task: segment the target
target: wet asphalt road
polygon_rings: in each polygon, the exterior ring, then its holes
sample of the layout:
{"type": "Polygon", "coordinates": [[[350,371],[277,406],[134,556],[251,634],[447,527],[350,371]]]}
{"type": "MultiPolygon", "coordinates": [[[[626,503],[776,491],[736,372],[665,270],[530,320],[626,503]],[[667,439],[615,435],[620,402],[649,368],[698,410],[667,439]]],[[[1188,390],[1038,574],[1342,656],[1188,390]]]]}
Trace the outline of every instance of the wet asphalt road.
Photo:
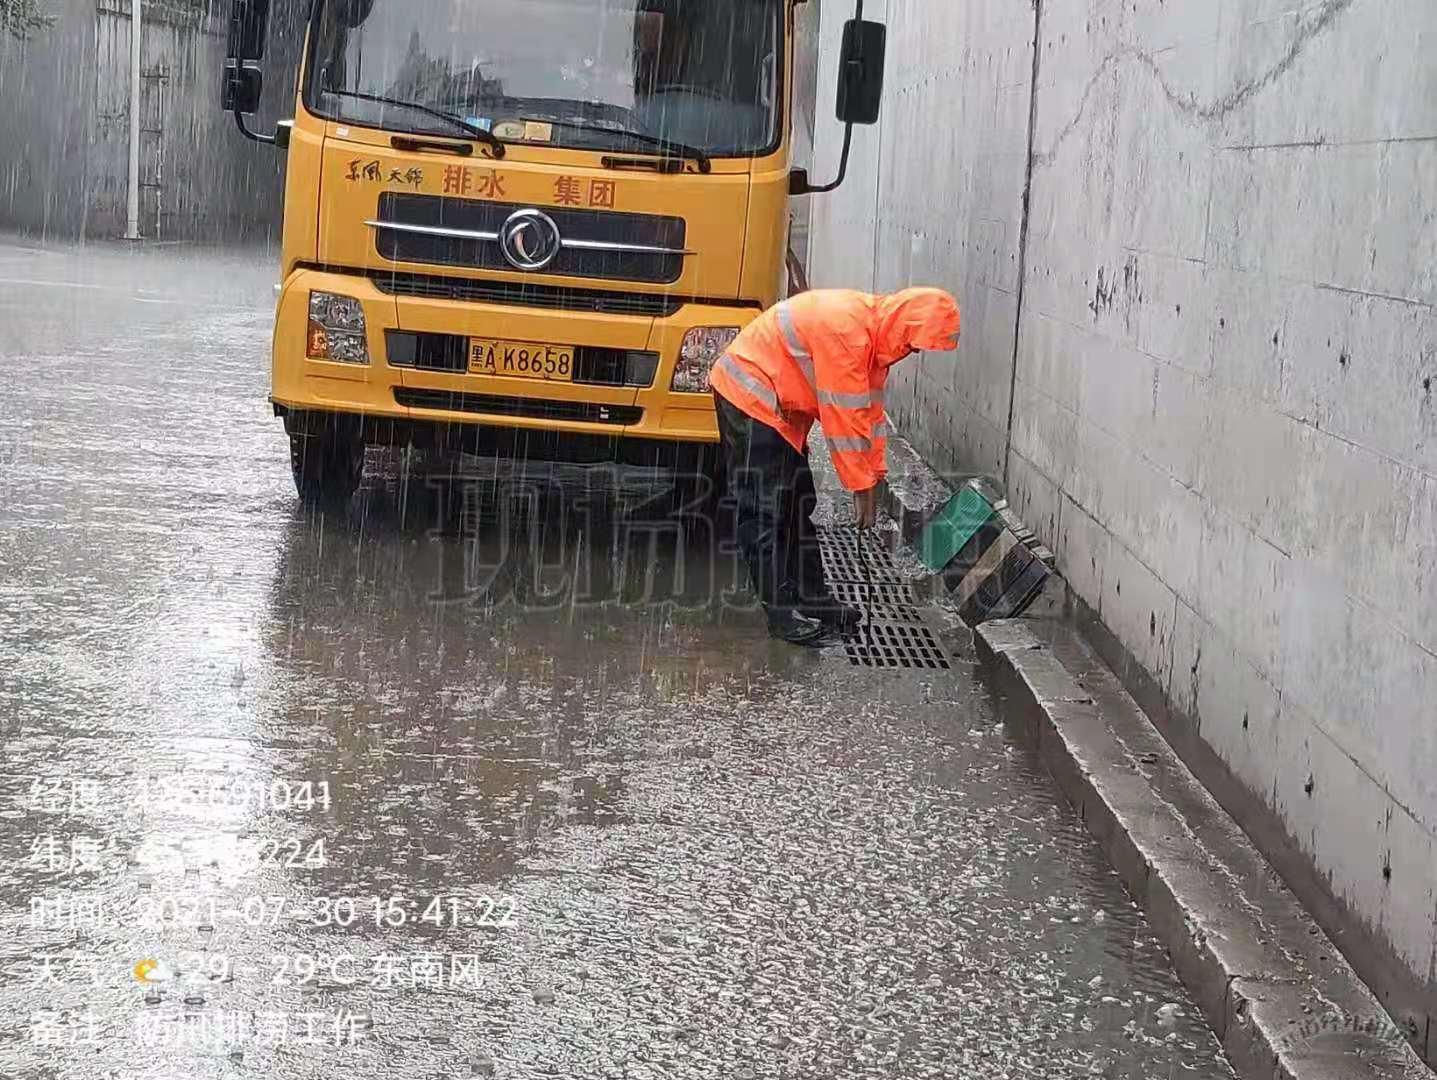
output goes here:
{"type": "Polygon", "coordinates": [[[527,515],[495,495],[503,467],[470,461],[456,502],[450,464],[376,457],[366,489],[347,512],[306,517],[293,497],[282,430],[265,403],[273,269],[264,256],[35,248],[0,242],[0,960],[0,1077],[12,1079],[622,1077],[1229,1077],[1218,1048],[1100,854],[1029,755],[1008,737],[956,636],[951,670],[882,672],[771,645],[743,600],[733,559],[693,533],[680,536],[563,484],[540,487],[527,515]]]}

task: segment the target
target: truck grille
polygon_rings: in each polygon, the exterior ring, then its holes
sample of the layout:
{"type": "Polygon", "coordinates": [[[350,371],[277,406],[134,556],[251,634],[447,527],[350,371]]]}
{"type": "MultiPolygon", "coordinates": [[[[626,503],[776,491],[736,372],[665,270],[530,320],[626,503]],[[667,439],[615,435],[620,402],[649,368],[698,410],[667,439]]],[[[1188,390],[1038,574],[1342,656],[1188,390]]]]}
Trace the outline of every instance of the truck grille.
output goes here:
{"type": "MultiPolygon", "coordinates": [[[[525,205],[388,192],[380,196],[375,232],[378,254],[391,261],[465,266],[480,269],[512,271],[495,239],[404,231],[384,226],[392,225],[496,236],[506,219],[525,205]]],[[[666,284],[677,280],[683,271],[685,224],[682,218],[548,207],[543,210],[554,221],[565,240],[666,249],[662,252],[566,248],[542,272],[546,274],[666,284]]]]}
{"type": "Polygon", "coordinates": [[[427,275],[376,273],[371,280],[380,291],[393,295],[418,298],[441,299],[586,312],[667,318],[675,314],[683,305],[681,300],[663,294],[621,293],[607,290],[567,289],[536,284],[501,281],[487,281],[427,275]]]}
{"type": "Polygon", "coordinates": [[[490,395],[470,394],[440,390],[395,388],[394,393],[397,404],[407,408],[424,409],[553,420],[579,421],[620,426],[636,425],[642,421],[644,409],[633,406],[609,405],[576,401],[561,401],[490,395]]]}

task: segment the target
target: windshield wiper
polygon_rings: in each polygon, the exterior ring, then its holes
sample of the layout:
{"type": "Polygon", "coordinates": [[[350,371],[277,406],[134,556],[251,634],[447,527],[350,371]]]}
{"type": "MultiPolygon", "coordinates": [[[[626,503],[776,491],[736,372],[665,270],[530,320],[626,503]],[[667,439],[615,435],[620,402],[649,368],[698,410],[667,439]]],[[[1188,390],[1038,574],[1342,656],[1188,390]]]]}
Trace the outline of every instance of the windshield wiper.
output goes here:
{"type": "Polygon", "coordinates": [[[587,122],[577,119],[552,119],[545,118],[543,122],[570,129],[602,132],[622,136],[651,147],[667,156],[696,161],[701,172],[708,173],[711,168],[710,158],[703,151],[687,144],[633,130],[625,127],[587,122]]]}
{"type": "Polygon", "coordinates": [[[470,124],[458,116],[422,103],[355,91],[330,89],[323,92],[332,95],[411,109],[447,122],[490,147],[496,159],[502,159],[506,152],[506,144],[491,132],[470,124]]]}

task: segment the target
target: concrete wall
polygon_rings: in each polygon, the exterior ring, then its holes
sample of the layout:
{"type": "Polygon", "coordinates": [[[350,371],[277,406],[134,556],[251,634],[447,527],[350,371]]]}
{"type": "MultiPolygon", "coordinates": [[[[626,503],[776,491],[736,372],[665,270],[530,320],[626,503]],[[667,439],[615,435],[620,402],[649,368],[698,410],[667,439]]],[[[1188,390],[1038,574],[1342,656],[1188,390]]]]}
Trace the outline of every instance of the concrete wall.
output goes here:
{"type": "MultiPolygon", "coordinates": [[[[0,148],[0,228],[70,237],[111,238],[123,235],[126,215],[130,94],[130,0],[49,0],[55,25],[23,43],[0,33],[0,148]]],[[[218,105],[229,3],[221,0],[146,0],[143,7],[142,232],[149,239],[263,237],[277,232],[282,191],[283,156],[242,139],[218,105]]],[[[271,75],[266,96],[272,115],[279,115],[292,94],[299,25],[293,1],[277,6],[271,75]]]]}
{"type": "MultiPolygon", "coordinates": [[[[965,329],[961,357],[915,363],[889,411],[938,464],[1003,477],[1016,507],[1057,553],[1068,581],[1163,692],[1167,703],[1300,854],[1307,873],[1350,923],[1345,948],[1401,1018],[1415,1021],[1429,1059],[1437,1058],[1437,335],[1437,11],[1431,0],[1225,0],[1203,3],[1121,0],[888,0],[891,78],[881,130],[863,132],[853,182],[815,208],[814,282],[890,288],[922,281],[950,286],[964,303],[965,329]],[[1031,106],[1031,204],[1024,220],[1031,106]]],[[[824,18],[825,90],[844,12],[831,5],[824,18]]],[[[839,130],[820,124],[819,160],[833,153],[839,130]]]]}
{"type": "MultiPolygon", "coordinates": [[[[793,26],[795,53],[793,77],[792,124],[791,142],[793,165],[799,168],[811,168],[813,163],[817,103],[816,94],[821,18],[821,0],[808,0],[794,9],[793,26]]],[[[812,202],[809,198],[791,200],[790,249],[804,268],[808,265],[812,202]]]]}
{"type": "MultiPolygon", "coordinates": [[[[890,58],[882,123],[856,131],[848,182],[833,195],[815,198],[811,266],[814,283],[887,289],[920,283],[942,283],[963,299],[965,360],[906,364],[896,370],[889,398],[889,413],[928,458],[946,468],[1000,473],[1005,449],[1017,297],[1019,236],[1026,161],[1032,61],[1033,13],[1024,2],[918,3],[907,0],[869,0],[864,17],[888,22],[890,58]]],[[[838,43],[853,6],[832,1],[824,6],[819,84],[817,177],[825,181],[836,175],[842,129],[834,120],[838,43]]]]}

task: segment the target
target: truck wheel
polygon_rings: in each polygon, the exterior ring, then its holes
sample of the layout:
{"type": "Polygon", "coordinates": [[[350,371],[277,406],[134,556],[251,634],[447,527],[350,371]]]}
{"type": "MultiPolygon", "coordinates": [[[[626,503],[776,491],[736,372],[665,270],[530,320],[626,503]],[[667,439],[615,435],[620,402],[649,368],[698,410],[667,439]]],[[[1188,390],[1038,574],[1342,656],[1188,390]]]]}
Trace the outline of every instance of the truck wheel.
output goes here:
{"type": "Polygon", "coordinates": [[[319,434],[290,434],[290,445],[292,473],[299,498],[308,507],[339,506],[346,505],[360,485],[363,465],[363,443],[353,431],[330,430],[319,434]]]}

